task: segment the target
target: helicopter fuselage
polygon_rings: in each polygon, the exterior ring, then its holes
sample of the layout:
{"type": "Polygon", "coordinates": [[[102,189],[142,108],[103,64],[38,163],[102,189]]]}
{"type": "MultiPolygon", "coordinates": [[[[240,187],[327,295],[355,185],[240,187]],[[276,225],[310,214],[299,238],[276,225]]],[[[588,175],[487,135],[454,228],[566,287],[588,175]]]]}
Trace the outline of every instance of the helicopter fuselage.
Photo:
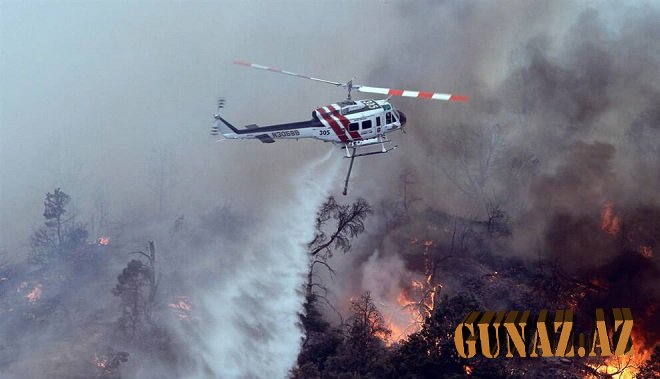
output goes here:
{"type": "Polygon", "coordinates": [[[368,141],[375,140],[389,132],[400,129],[406,124],[406,117],[402,112],[397,110],[386,100],[348,100],[318,108],[312,111],[312,120],[259,127],[255,125],[249,125],[244,129],[237,129],[216,113],[215,120],[212,130],[212,134],[222,133],[223,137],[227,139],[257,139],[265,143],[271,143],[278,139],[292,139],[309,138],[351,146],[360,145],[368,141]]]}

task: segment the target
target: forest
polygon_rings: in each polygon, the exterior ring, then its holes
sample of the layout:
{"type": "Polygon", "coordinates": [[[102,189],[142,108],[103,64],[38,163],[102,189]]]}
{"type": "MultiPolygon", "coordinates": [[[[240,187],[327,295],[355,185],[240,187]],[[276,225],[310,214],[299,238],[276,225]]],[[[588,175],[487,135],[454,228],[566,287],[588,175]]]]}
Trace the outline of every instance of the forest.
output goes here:
{"type": "MultiPolygon", "coordinates": [[[[304,296],[304,305],[299,314],[298,326],[303,331],[297,363],[289,372],[291,378],[444,378],[448,377],[503,378],[531,377],[602,378],[655,378],[660,372],[660,356],[657,287],[646,285],[658,281],[657,235],[639,223],[660,218],[646,209],[639,210],[646,218],[620,213],[607,204],[599,217],[584,221],[595,234],[586,238],[608,244],[617,251],[611,260],[588,269],[573,271],[548,258],[526,259],[505,256],[502,251],[515,226],[503,211],[493,211],[487,220],[468,220],[429,208],[417,211],[409,205],[415,198],[411,172],[402,176],[400,199],[376,208],[361,198],[345,204],[330,196],[316,212],[313,239],[307,243],[308,272],[298,292],[304,296]],[[634,320],[634,357],[585,357],[488,359],[478,355],[467,360],[458,356],[453,339],[456,326],[472,310],[545,309],[571,309],[577,314],[576,331],[590,332],[588,322],[580,323],[581,315],[590,320],[595,307],[625,307],[631,307],[634,320]],[[374,217],[385,218],[380,231],[370,236],[395,249],[415,279],[404,284],[405,276],[389,278],[401,289],[395,300],[403,317],[394,321],[369,291],[354,294],[340,303],[331,296],[333,281],[342,276],[332,265],[334,255],[350,256],[374,217]]],[[[196,360],[180,335],[195,330],[200,320],[190,298],[177,292],[176,272],[162,268],[158,253],[158,241],[145,241],[142,251],[124,251],[121,233],[91,239],[88,226],[77,221],[69,206],[71,198],[60,187],[45,195],[42,223],[30,237],[31,254],[26,262],[11,263],[5,260],[0,268],[0,310],[3,320],[2,369],[34,377],[107,378],[135,377],[139,371],[136,367],[158,367],[159,377],[180,377],[196,360]],[[39,346],[37,352],[27,354],[20,348],[26,344],[39,346]],[[43,342],[25,341],[26,335],[34,336],[45,335],[43,342]]],[[[241,218],[225,206],[202,220],[208,227],[225,228],[241,226],[241,218]]],[[[172,222],[167,243],[176,244],[175,239],[199,238],[180,216],[172,222]]]]}

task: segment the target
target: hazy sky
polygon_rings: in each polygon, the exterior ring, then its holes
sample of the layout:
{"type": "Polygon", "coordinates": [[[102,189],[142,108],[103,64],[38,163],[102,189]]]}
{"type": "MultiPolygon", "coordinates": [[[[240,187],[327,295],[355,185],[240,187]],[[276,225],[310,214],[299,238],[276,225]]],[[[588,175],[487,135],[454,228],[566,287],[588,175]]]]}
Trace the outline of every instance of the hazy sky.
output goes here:
{"type": "Polygon", "coordinates": [[[59,186],[72,195],[82,212],[89,211],[95,195],[103,193],[116,217],[122,210],[152,206],[148,171],[154,164],[154,149],[165,152],[175,174],[169,200],[178,207],[207,205],[257,196],[264,187],[255,185],[255,178],[284,182],[299,158],[308,159],[326,147],[312,143],[286,143],[263,146],[256,141],[217,144],[207,136],[217,96],[227,97],[226,117],[238,124],[264,124],[308,119],[315,107],[341,99],[345,93],[334,88],[261,72],[253,72],[231,64],[234,59],[248,60],[338,80],[366,77],[371,63],[388,42],[383,36],[396,18],[395,6],[387,2],[356,3],[347,1],[329,5],[316,2],[235,2],[211,3],[129,2],[115,3],[63,3],[1,2],[0,7],[0,215],[0,249],[11,250],[24,249],[30,229],[40,222],[41,205],[45,192],[59,186]],[[245,177],[245,171],[254,173],[253,179],[245,177]]]}

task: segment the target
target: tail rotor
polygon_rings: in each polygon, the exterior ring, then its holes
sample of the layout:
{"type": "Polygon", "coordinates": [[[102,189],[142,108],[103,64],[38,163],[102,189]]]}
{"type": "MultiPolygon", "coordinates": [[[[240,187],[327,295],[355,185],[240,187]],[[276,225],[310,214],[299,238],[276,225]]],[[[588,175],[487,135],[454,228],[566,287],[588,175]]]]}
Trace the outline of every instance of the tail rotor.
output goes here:
{"type": "MultiPolygon", "coordinates": [[[[217,136],[220,134],[219,125],[218,123],[214,123],[211,129],[210,134],[212,136],[217,136]]],[[[225,98],[221,97],[219,97],[217,103],[217,114],[219,114],[222,108],[223,109],[225,105],[225,98]]]]}

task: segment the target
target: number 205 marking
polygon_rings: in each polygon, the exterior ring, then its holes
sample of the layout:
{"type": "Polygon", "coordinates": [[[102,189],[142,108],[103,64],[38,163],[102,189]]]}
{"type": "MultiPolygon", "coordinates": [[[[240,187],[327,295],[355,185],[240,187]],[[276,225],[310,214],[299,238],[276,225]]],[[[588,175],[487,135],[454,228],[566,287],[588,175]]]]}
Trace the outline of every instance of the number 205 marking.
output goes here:
{"type": "Polygon", "coordinates": [[[330,135],[330,131],[328,130],[320,130],[320,134],[321,136],[330,135]]]}

